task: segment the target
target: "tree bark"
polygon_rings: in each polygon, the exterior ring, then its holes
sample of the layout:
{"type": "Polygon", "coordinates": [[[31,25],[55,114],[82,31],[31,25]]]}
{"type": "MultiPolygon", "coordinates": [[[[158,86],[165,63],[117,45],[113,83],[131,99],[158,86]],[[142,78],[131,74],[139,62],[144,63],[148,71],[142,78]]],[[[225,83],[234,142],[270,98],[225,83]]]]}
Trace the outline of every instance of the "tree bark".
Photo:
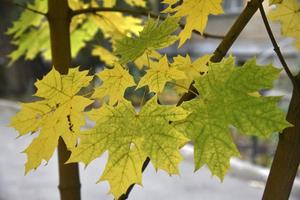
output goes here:
{"type": "MultiPolygon", "coordinates": [[[[70,35],[70,31],[71,11],[68,4],[68,0],[48,0],[48,10],[47,17],[49,22],[50,28],[51,51],[52,55],[52,62],[54,67],[62,74],[68,74],[68,69],[71,65],[71,52],[70,35]]],[[[59,188],[61,200],[80,200],[81,197],[80,192],[80,188],[79,169],[77,163],[65,164],[70,155],[62,138],[60,137],[58,147],[59,174],[59,188]]]]}
{"type": "Polygon", "coordinates": [[[293,127],[286,128],[283,132],[279,137],[279,141],[274,158],[269,176],[267,182],[263,197],[263,200],[288,200],[291,192],[295,177],[296,176],[300,160],[300,96],[299,92],[300,84],[300,74],[298,74],[296,78],[296,83],[295,87],[293,91],[292,97],[289,108],[287,117],[287,121],[288,121],[295,126],[293,127]]]}

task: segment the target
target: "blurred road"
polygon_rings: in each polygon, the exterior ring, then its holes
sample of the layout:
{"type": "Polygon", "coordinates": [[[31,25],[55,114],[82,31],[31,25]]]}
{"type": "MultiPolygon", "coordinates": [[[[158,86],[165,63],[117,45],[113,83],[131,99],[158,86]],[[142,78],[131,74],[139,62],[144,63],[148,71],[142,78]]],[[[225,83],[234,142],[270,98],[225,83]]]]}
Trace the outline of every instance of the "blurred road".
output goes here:
{"type": "MultiPolygon", "coordinates": [[[[181,176],[170,176],[162,171],[155,172],[152,166],[148,167],[143,176],[143,188],[139,186],[134,188],[129,199],[134,200],[241,200],[257,200],[261,199],[264,183],[248,179],[238,177],[231,174],[227,175],[223,183],[211,176],[210,172],[205,167],[193,174],[193,164],[191,159],[187,159],[181,163],[181,176]]],[[[31,136],[15,139],[17,134],[13,129],[8,127],[9,119],[17,110],[9,106],[0,106],[0,200],[59,200],[59,196],[57,188],[58,179],[57,174],[57,160],[56,153],[47,166],[41,166],[35,172],[31,172],[26,176],[24,176],[24,164],[26,160],[26,155],[21,153],[29,143],[31,136]]],[[[95,184],[103,169],[107,155],[95,161],[85,170],[81,164],[82,200],[113,200],[112,196],[107,194],[109,190],[107,182],[95,184]]],[[[300,198],[292,197],[291,200],[296,200],[300,198]]]]}

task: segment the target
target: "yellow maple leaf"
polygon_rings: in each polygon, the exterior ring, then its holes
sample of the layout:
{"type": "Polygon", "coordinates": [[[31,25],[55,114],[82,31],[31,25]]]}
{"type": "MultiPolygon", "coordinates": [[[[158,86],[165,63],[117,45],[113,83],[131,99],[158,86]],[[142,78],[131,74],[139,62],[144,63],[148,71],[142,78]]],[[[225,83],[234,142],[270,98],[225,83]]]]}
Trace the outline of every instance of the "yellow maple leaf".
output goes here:
{"type": "Polygon", "coordinates": [[[146,85],[148,85],[151,92],[160,93],[162,92],[167,82],[174,80],[180,80],[185,79],[187,78],[184,72],[177,69],[169,66],[168,58],[165,55],[164,57],[160,59],[158,63],[157,62],[150,66],[150,69],[146,71],[148,72],[141,79],[137,87],[138,88],[140,88],[146,85]]]}
{"type": "Polygon", "coordinates": [[[269,16],[268,14],[269,19],[276,21],[280,21],[282,26],[281,29],[283,35],[289,37],[293,37],[296,39],[295,43],[297,48],[300,49],[300,20],[300,11],[299,13],[300,7],[300,3],[296,0],[284,0],[277,4],[276,5],[276,9],[271,11],[270,10],[269,16]]]}
{"type": "Polygon", "coordinates": [[[193,81],[198,78],[202,76],[200,75],[205,75],[208,69],[207,64],[209,61],[211,57],[211,55],[205,55],[192,62],[188,54],[184,57],[179,55],[180,56],[175,57],[172,66],[185,73],[186,74],[186,78],[181,80],[177,80],[176,83],[176,91],[180,94],[182,94],[188,92],[188,90],[193,81]]]}
{"type": "Polygon", "coordinates": [[[177,0],[165,0],[162,2],[169,5],[169,6],[164,12],[172,13],[176,11],[175,16],[178,17],[186,17],[186,24],[182,32],[179,34],[180,40],[179,46],[183,45],[187,39],[191,38],[192,31],[197,30],[202,34],[207,24],[209,14],[217,15],[223,13],[222,5],[221,7],[222,0],[184,0],[181,5],[178,6],[174,8],[171,7],[179,1],[177,0]]]}
{"type": "Polygon", "coordinates": [[[118,57],[116,56],[111,52],[105,48],[101,46],[96,46],[92,51],[92,55],[94,56],[98,56],[100,60],[101,60],[106,64],[110,66],[112,66],[118,61],[118,57]]]}
{"type": "Polygon", "coordinates": [[[143,27],[141,25],[142,20],[141,19],[130,16],[124,16],[120,13],[112,12],[104,12],[97,15],[95,15],[91,16],[94,22],[100,29],[103,33],[105,37],[105,38],[109,38],[114,40],[115,41],[120,39],[125,36],[129,36],[136,35],[141,31],[143,27]]]}
{"type": "Polygon", "coordinates": [[[106,69],[103,71],[98,73],[97,76],[104,82],[97,88],[96,88],[94,93],[92,97],[93,98],[101,99],[106,96],[109,96],[109,105],[113,105],[119,101],[119,100],[123,99],[125,91],[128,87],[134,86],[135,84],[133,77],[129,74],[129,72],[122,67],[119,63],[116,63],[114,68],[112,69],[106,69]]]}
{"type": "Polygon", "coordinates": [[[159,60],[160,59],[162,55],[156,51],[154,50],[146,50],[146,52],[144,52],[144,54],[135,60],[134,59],[134,64],[136,65],[138,69],[143,69],[144,66],[147,66],[149,69],[149,65],[153,65],[154,60],[153,59],[159,60]]]}
{"type": "Polygon", "coordinates": [[[27,161],[25,165],[25,171],[26,173],[33,169],[36,169],[41,163],[44,160],[48,162],[57,146],[59,137],[62,137],[68,148],[75,147],[77,140],[77,133],[85,123],[83,112],[85,108],[92,103],[92,101],[84,97],[76,95],[82,87],[88,86],[93,77],[87,75],[88,72],[84,71],[81,72],[77,69],[70,69],[68,75],[61,75],[53,68],[44,78],[36,82],[37,91],[35,95],[44,99],[39,101],[28,103],[23,103],[21,106],[21,111],[16,114],[11,120],[11,126],[18,130],[21,136],[33,132],[39,132],[38,136],[31,143],[24,152],[27,154],[27,161]]]}

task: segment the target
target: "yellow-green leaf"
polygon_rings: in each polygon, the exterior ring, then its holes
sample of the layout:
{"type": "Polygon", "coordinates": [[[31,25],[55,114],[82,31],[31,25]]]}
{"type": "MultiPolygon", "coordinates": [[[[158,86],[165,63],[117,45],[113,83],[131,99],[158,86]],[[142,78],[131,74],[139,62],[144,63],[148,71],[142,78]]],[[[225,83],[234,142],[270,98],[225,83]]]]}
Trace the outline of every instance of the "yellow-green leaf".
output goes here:
{"type": "Polygon", "coordinates": [[[172,67],[174,67],[179,70],[184,72],[186,74],[186,78],[181,80],[177,80],[175,85],[176,91],[180,94],[186,93],[190,87],[190,86],[194,80],[201,77],[201,76],[205,75],[208,69],[207,65],[211,57],[211,55],[206,55],[202,57],[199,58],[193,62],[191,60],[188,54],[186,57],[180,56],[180,55],[174,58],[174,62],[172,63],[172,67]]]}
{"type": "Polygon", "coordinates": [[[167,82],[169,82],[173,80],[178,80],[187,79],[187,78],[184,72],[179,70],[173,67],[170,67],[168,60],[166,56],[164,56],[164,57],[160,59],[158,63],[153,63],[147,71],[147,72],[141,79],[139,83],[137,88],[140,88],[144,86],[148,85],[151,92],[160,93],[162,92],[167,82]]]}
{"type": "Polygon", "coordinates": [[[97,122],[93,129],[82,132],[80,136],[80,143],[76,148],[72,149],[72,153],[69,162],[75,162],[82,161],[87,165],[93,160],[100,156],[107,150],[109,154],[109,158],[104,171],[100,180],[105,180],[109,181],[111,191],[116,199],[125,192],[130,185],[134,183],[141,184],[142,164],[148,156],[156,169],[162,169],[171,174],[178,174],[178,165],[182,158],[178,150],[188,141],[184,135],[173,127],[170,121],[176,121],[185,119],[189,113],[180,107],[159,105],[155,96],[142,108],[140,112],[137,112],[130,102],[122,101],[115,107],[106,105],[97,110],[92,111],[90,115],[91,119],[97,122]]]}
{"type": "Polygon", "coordinates": [[[10,125],[19,131],[20,135],[24,135],[33,132],[38,132],[38,135],[26,149],[24,152],[27,154],[27,161],[25,167],[25,171],[26,173],[32,169],[36,169],[41,164],[43,160],[49,161],[57,145],[59,137],[62,137],[68,148],[74,147],[77,142],[77,134],[85,123],[83,110],[92,103],[92,101],[84,97],[76,95],[81,88],[88,85],[92,78],[84,71],[81,72],[76,69],[71,69],[67,75],[61,75],[53,68],[44,78],[36,83],[37,89],[36,95],[45,99],[29,103],[23,103],[20,111],[11,119],[11,123],[10,125]]]}
{"type": "Polygon", "coordinates": [[[133,78],[129,73],[128,71],[123,68],[120,64],[116,63],[114,68],[112,69],[106,69],[103,71],[97,74],[97,76],[104,82],[99,87],[95,89],[95,91],[92,98],[96,98],[101,99],[106,96],[109,96],[109,105],[113,105],[124,98],[124,96],[125,90],[129,87],[134,86],[136,85],[133,78]]]}
{"type": "Polygon", "coordinates": [[[164,48],[174,43],[178,39],[176,35],[170,35],[175,32],[178,28],[178,18],[170,17],[160,23],[159,19],[156,20],[149,18],[144,28],[137,38],[124,37],[124,38],[116,42],[116,49],[115,53],[121,56],[120,63],[127,63],[133,61],[143,55],[146,50],[151,50],[164,48]]]}
{"type": "Polygon", "coordinates": [[[103,47],[99,46],[95,46],[92,52],[93,57],[94,56],[98,56],[100,60],[102,60],[106,64],[110,66],[112,66],[118,61],[118,57],[117,57],[111,52],[103,47]]]}
{"type": "Polygon", "coordinates": [[[230,157],[240,155],[230,135],[229,127],[234,126],[243,134],[260,136],[265,138],[269,136],[274,132],[278,132],[290,125],[285,119],[285,114],[277,106],[280,97],[264,97],[252,95],[262,89],[268,89],[272,87],[273,81],[277,79],[281,70],[277,69],[270,65],[264,66],[257,65],[254,59],[248,61],[241,67],[235,67],[233,58],[228,58],[219,63],[211,63],[208,67],[208,75],[198,78],[195,82],[195,86],[201,96],[193,100],[183,104],[183,108],[193,113],[186,120],[177,124],[176,127],[180,130],[186,131],[187,135],[194,143],[195,152],[194,157],[196,170],[206,164],[214,175],[216,175],[222,179],[228,170],[230,157]]]}

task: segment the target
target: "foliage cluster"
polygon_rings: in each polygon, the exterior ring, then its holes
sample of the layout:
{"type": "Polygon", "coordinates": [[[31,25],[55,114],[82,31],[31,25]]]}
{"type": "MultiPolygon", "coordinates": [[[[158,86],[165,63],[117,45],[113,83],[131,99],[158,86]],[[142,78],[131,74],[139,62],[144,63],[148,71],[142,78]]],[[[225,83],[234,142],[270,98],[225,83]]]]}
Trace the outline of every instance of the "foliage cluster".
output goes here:
{"type": "MultiPolygon", "coordinates": [[[[229,167],[229,161],[232,156],[240,156],[228,129],[233,126],[242,134],[258,136],[264,138],[269,137],[274,132],[279,132],[290,125],[285,119],[285,114],[276,106],[281,97],[265,97],[260,94],[261,90],[270,89],[281,71],[271,65],[259,66],[254,59],[249,60],[242,66],[235,66],[235,57],[229,56],[217,64],[210,61],[212,55],[205,55],[192,61],[189,55],[178,55],[170,59],[158,51],[179,41],[181,47],[191,36],[193,31],[204,32],[209,15],[222,14],[221,0],[210,1],[204,0],[185,0],[182,4],[178,4],[178,0],[163,0],[167,7],[163,12],[165,17],[153,19],[149,16],[144,25],[142,19],[123,13],[108,11],[76,16],[71,23],[72,56],[75,57],[86,44],[100,34],[110,43],[111,47],[95,44],[92,54],[97,56],[106,63],[107,68],[95,75],[88,75],[88,71],[81,71],[77,68],[70,69],[68,74],[62,75],[53,68],[43,79],[36,82],[37,91],[34,95],[40,99],[30,103],[23,103],[21,111],[12,119],[11,125],[18,130],[21,136],[35,132],[37,136],[25,151],[28,157],[25,167],[26,173],[40,165],[43,160],[49,161],[58,144],[58,140],[61,136],[72,154],[68,162],[81,162],[88,164],[106,152],[110,155],[100,179],[108,181],[113,195],[118,199],[133,183],[142,184],[142,167],[145,160],[149,157],[154,167],[172,174],[179,174],[178,166],[182,158],[179,151],[187,142],[194,142],[195,171],[207,164],[213,175],[223,179],[229,167]],[[164,93],[167,83],[180,96],[187,92],[194,92],[189,89],[192,83],[197,91],[196,98],[180,105],[161,105],[160,96],[164,93]],[[147,87],[152,97],[143,105],[135,108],[129,100],[124,98],[125,91],[129,88],[138,88],[147,87]],[[132,64],[146,73],[136,81],[127,67],[132,64]],[[102,85],[94,87],[92,93],[85,94],[82,89],[90,85],[94,78],[101,79],[102,85]],[[83,131],[82,127],[86,124],[86,117],[95,122],[95,127],[83,131]],[[105,102],[100,108],[85,109],[98,100],[105,102]],[[181,20],[186,19],[185,27],[179,32],[181,20]]],[[[8,31],[13,37],[13,42],[19,48],[10,55],[13,62],[23,56],[31,60],[41,52],[46,59],[50,59],[49,27],[45,16],[39,15],[26,9],[8,31]]],[[[299,3],[295,0],[272,1],[279,5],[270,15],[270,19],[281,21],[283,35],[296,37],[296,46],[299,47],[299,11],[299,3]]],[[[78,0],[69,0],[70,6],[74,10],[96,7],[112,8],[118,5],[116,1],[106,0],[101,3],[91,0],[88,4],[78,0]]],[[[43,12],[47,10],[47,0],[36,0],[30,7],[43,12]]],[[[145,7],[147,2],[143,0],[125,0],[127,6],[145,7]]]]}

